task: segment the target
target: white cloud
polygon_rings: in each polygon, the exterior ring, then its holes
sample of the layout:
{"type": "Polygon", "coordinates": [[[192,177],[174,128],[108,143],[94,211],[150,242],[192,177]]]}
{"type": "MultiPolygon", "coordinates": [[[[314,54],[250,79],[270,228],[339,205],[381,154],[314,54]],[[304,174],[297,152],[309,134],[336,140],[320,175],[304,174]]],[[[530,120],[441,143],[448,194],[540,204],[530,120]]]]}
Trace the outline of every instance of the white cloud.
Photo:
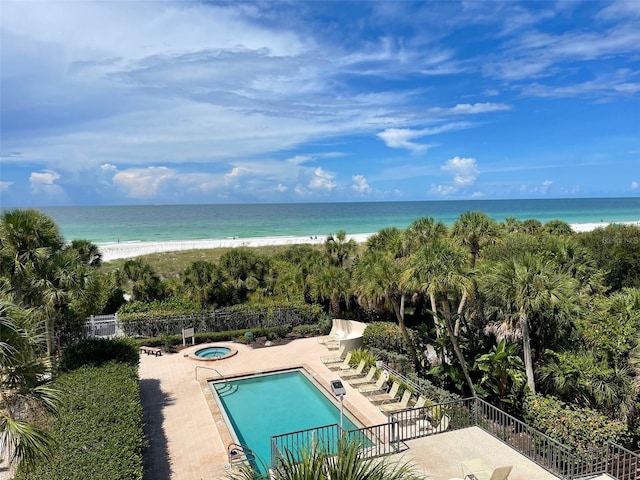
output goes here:
{"type": "Polygon", "coordinates": [[[479,173],[476,160],[475,158],[462,158],[457,156],[448,160],[441,168],[441,170],[452,173],[454,176],[453,182],[456,189],[462,188],[473,185],[479,173]]]}
{"type": "Polygon", "coordinates": [[[330,192],[335,189],[337,185],[335,181],[335,174],[328,172],[324,171],[321,167],[317,167],[313,172],[313,176],[308,186],[313,190],[325,190],[330,192]]]}
{"type": "Polygon", "coordinates": [[[433,194],[437,194],[445,196],[450,195],[473,185],[477,178],[479,171],[475,158],[463,158],[456,156],[445,163],[440,169],[453,175],[453,179],[451,184],[436,185],[432,185],[429,192],[433,194]]]}
{"type": "Polygon", "coordinates": [[[276,188],[276,191],[282,193],[286,192],[288,189],[285,185],[279,184],[278,184],[276,188]]]}
{"type": "Polygon", "coordinates": [[[427,110],[427,113],[438,116],[461,115],[472,115],[491,112],[511,110],[513,108],[508,105],[500,103],[480,103],[470,104],[458,104],[450,108],[434,107],[427,110]]]}
{"type": "Polygon", "coordinates": [[[0,181],[0,192],[1,192],[5,193],[9,191],[14,182],[2,181],[0,181]]]}
{"type": "Polygon", "coordinates": [[[163,191],[168,183],[175,180],[178,177],[175,171],[166,167],[152,167],[131,169],[117,172],[113,178],[113,182],[119,189],[123,190],[127,197],[135,198],[139,199],[144,198],[153,198],[163,191]]]}
{"type": "Polygon", "coordinates": [[[363,195],[367,195],[371,193],[372,189],[364,175],[358,174],[352,176],[353,186],[352,184],[352,189],[358,193],[363,195]]]}
{"type": "Polygon", "coordinates": [[[229,182],[234,180],[239,177],[244,176],[245,176],[251,173],[248,169],[240,167],[234,167],[231,171],[225,174],[225,181],[229,182]]]}
{"type": "Polygon", "coordinates": [[[376,135],[383,140],[388,147],[393,148],[404,148],[414,152],[419,152],[427,150],[430,146],[415,143],[411,141],[414,138],[418,138],[424,135],[418,130],[389,128],[381,132],[376,135]]]}
{"type": "Polygon", "coordinates": [[[61,178],[61,175],[54,171],[45,171],[43,172],[32,172],[29,179],[31,192],[37,195],[46,195],[51,196],[64,195],[64,191],[61,186],[54,183],[61,178]]]}
{"type": "Polygon", "coordinates": [[[633,190],[638,190],[636,189],[640,188],[640,184],[636,181],[632,181],[630,187],[633,190]]]}

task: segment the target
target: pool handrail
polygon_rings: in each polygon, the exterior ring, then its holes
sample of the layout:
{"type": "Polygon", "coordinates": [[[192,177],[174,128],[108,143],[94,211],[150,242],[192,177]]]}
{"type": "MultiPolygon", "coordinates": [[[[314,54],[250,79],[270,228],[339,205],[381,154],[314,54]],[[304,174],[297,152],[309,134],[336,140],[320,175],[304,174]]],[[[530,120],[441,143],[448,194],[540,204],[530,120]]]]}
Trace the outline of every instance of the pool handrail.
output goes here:
{"type": "Polygon", "coordinates": [[[206,369],[211,370],[215,372],[220,376],[223,381],[223,383],[227,383],[227,380],[225,376],[216,369],[212,367],[197,365],[194,372],[196,382],[198,379],[197,375],[199,367],[201,369],[206,369]]]}

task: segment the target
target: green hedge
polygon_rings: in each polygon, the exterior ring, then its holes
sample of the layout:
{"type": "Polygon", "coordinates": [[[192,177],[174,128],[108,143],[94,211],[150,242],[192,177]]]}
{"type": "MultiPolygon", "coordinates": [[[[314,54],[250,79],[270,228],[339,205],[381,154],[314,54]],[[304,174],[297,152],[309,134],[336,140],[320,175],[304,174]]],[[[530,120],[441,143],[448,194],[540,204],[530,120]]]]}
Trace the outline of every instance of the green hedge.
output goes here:
{"type": "Polygon", "coordinates": [[[141,480],[143,476],[142,454],[144,446],[142,408],[140,403],[137,367],[121,363],[112,362],[99,367],[83,367],[62,375],[53,382],[63,393],[61,405],[58,416],[52,424],[52,434],[58,446],[50,463],[39,465],[30,474],[18,473],[15,480],[76,480],[80,479],[103,480],[141,480]]]}
{"type": "Polygon", "coordinates": [[[139,361],[139,346],[135,340],[127,338],[119,338],[117,339],[87,339],[78,341],[65,348],[62,354],[60,365],[60,370],[65,371],[73,370],[82,366],[99,366],[111,361],[115,361],[132,365],[137,365],[139,361]]]}
{"type": "MultiPolygon", "coordinates": [[[[400,328],[397,324],[389,322],[373,322],[368,324],[363,333],[363,343],[365,347],[391,351],[400,354],[404,354],[409,353],[400,328]]],[[[414,337],[413,331],[409,330],[410,339],[414,337]]]]}

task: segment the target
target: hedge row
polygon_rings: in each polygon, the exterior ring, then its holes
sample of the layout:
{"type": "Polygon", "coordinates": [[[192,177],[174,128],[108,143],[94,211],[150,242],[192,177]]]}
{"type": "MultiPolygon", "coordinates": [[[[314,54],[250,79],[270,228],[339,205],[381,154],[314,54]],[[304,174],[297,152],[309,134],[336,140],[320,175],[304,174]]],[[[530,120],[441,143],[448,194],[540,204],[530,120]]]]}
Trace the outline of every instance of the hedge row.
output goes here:
{"type": "Polygon", "coordinates": [[[139,353],[137,343],[130,339],[90,339],[77,342],[63,351],[60,367],[61,371],[67,371],[53,381],[53,387],[61,392],[60,404],[58,414],[51,422],[51,429],[56,448],[51,462],[39,465],[29,474],[20,471],[15,480],[69,480],[81,478],[89,478],[97,480],[138,480],[142,478],[142,452],[144,445],[142,411],[139,395],[138,370],[139,353]]]}

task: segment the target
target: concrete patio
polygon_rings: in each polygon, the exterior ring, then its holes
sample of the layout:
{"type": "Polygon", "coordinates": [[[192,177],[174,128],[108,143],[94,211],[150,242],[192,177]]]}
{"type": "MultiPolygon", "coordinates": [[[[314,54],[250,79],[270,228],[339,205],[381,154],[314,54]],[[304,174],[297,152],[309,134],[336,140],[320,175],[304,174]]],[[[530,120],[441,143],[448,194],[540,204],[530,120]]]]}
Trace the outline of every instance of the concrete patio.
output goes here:
{"type": "MultiPolygon", "coordinates": [[[[227,448],[232,438],[206,383],[207,378],[219,378],[217,372],[200,367],[196,373],[196,366],[214,368],[226,377],[279,369],[304,366],[325,390],[330,391],[329,381],[338,377],[321,362],[320,357],[332,354],[314,338],[295,340],[286,345],[260,348],[234,344],[239,354],[217,362],[198,361],[185,356],[202,346],[190,347],[176,354],[167,354],[160,356],[142,355],[140,365],[140,388],[149,447],[145,453],[145,480],[186,480],[225,479],[228,467],[227,448]]],[[[467,429],[443,433],[406,442],[407,450],[393,457],[399,461],[410,461],[431,480],[443,480],[462,476],[461,461],[479,457],[489,466],[514,465],[510,480],[544,480],[557,478],[477,427],[467,429]]],[[[359,392],[346,384],[345,408],[364,425],[374,425],[387,422],[387,418],[359,392]]],[[[256,413],[268,415],[268,406],[256,402],[256,413]]]]}

